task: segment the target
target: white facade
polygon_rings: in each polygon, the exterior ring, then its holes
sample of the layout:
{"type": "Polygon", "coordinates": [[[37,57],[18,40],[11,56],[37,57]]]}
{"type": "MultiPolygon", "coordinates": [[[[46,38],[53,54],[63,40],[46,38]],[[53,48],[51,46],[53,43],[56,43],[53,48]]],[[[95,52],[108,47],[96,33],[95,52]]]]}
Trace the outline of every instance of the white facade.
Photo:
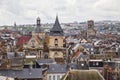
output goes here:
{"type": "Polygon", "coordinates": [[[8,80],[6,79],[10,80],[14,80],[14,78],[12,78],[4,76],[0,76],[0,80],[8,80]]]}
{"type": "Polygon", "coordinates": [[[66,74],[64,73],[53,73],[49,74],[48,72],[47,79],[48,80],[59,80],[66,74]]]}

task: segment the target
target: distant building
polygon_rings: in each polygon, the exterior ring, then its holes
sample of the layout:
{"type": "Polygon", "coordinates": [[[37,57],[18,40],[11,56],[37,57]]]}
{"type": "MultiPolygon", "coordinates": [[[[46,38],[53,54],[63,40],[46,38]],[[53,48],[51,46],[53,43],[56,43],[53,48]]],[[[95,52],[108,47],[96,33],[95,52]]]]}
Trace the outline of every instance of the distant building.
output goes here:
{"type": "Polygon", "coordinates": [[[96,35],[96,30],[94,28],[94,21],[92,20],[90,20],[87,22],[88,26],[87,33],[87,37],[94,36],[96,35]]]}

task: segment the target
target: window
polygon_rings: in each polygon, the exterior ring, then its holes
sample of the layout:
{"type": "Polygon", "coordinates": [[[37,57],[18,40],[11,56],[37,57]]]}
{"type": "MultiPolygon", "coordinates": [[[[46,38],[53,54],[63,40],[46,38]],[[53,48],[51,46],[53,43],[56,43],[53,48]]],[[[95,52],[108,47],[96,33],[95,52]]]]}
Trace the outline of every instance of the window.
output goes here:
{"type": "Polygon", "coordinates": [[[51,76],[49,76],[49,80],[51,80],[51,76]]]}
{"type": "Polygon", "coordinates": [[[99,64],[99,62],[96,62],[96,66],[100,65],[99,64]]]}
{"type": "Polygon", "coordinates": [[[58,39],[55,39],[54,43],[57,48],[58,45],[58,39]]]}
{"type": "Polygon", "coordinates": [[[93,62],[93,66],[97,65],[95,64],[97,63],[93,62]]]}
{"type": "Polygon", "coordinates": [[[39,54],[40,52],[39,56],[42,57],[41,52],[40,50],[39,54]]]}
{"type": "Polygon", "coordinates": [[[60,80],[60,75],[57,75],[57,80],[60,80]]]}
{"type": "Polygon", "coordinates": [[[53,76],[53,80],[55,80],[55,76],[53,76]]]}

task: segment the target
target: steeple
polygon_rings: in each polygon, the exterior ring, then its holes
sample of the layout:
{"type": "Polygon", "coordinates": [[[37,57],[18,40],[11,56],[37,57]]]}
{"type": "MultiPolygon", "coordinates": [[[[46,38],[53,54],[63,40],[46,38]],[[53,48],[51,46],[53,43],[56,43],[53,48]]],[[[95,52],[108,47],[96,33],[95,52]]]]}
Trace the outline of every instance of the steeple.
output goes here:
{"type": "Polygon", "coordinates": [[[16,31],[18,30],[17,27],[16,22],[14,22],[14,27],[16,31]]]}
{"type": "Polygon", "coordinates": [[[63,34],[64,34],[62,29],[59,23],[58,15],[57,17],[56,15],[56,19],[52,29],[50,31],[50,36],[63,36],[63,34]]]}
{"type": "Polygon", "coordinates": [[[14,27],[16,27],[16,22],[14,22],[14,27]]]}
{"type": "Polygon", "coordinates": [[[40,17],[37,17],[36,22],[37,24],[35,30],[36,33],[40,33],[42,30],[41,29],[41,25],[40,20],[41,22],[40,17]]]}

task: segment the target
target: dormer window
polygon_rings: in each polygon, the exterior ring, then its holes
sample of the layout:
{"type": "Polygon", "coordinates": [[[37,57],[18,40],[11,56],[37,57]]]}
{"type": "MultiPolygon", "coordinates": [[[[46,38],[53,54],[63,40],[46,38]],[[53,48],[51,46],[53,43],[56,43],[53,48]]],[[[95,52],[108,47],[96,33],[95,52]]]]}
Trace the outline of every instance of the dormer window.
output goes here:
{"type": "Polygon", "coordinates": [[[58,45],[58,39],[55,39],[54,43],[57,48],[58,45]]]}

